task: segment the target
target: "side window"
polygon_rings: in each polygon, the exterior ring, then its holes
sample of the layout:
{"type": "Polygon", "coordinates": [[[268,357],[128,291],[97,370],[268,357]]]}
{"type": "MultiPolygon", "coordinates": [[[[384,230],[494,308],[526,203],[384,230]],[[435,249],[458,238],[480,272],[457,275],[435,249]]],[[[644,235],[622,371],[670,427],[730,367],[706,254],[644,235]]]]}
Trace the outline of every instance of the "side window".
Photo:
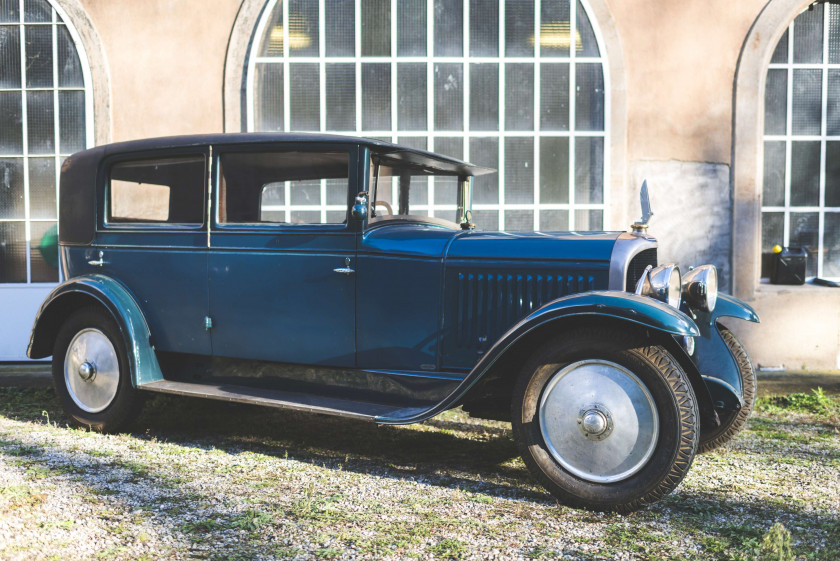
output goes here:
{"type": "Polygon", "coordinates": [[[349,179],[349,156],[347,152],[312,152],[288,151],[284,152],[237,152],[222,154],[220,158],[221,168],[219,198],[219,223],[325,224],[341,224],[346,222],[349,179]]]}
{"type": "Polygon", "coordinates": [[[204,216],[206,171],[204,156],[188,156],[190,157],[160,158],[117,163],[110,168],[108,186],[108,223],[141,223],[202,224],[204,216]]]}

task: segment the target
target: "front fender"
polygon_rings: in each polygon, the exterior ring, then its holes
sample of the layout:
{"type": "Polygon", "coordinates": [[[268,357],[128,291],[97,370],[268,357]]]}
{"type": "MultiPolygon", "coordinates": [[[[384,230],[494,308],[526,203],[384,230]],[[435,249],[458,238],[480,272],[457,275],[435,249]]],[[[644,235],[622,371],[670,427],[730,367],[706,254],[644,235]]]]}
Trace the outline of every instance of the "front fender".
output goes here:
{"type": "Polygon", "coordinates": [[[743,387],[737,362],[722,337],[717,320],[722,317],[732,317],[758,323],[759,318],[756,312],[747,304],[729,295],[719,294],[715,308],[712,312],[694,311],[695,321],[700,330],[700,337],[695,339],[695,352],[692,358],[705,381],[718,407],[730,411],[739,409],[743,404],[743,387]]]}
{"type": "Polygon", "coordinates": [[[133,386],[164,379],[150,340],[150,332],[142,312],[128,289],[116,280],[103,275],[95,274],[71,279],[57,286],[47,297],[40,307],[35,319],[27,351],[29,358],[42,358],[52,354],[55,337],[69,314],[82,307],[97,303],[106,309],[113,317],[120,329],[129,354],[129,365],[133,386]]]}
{"type": "Polygon", "coordinates": [[[637,325],[675,336],[697,336],[701,333],[690,317],[678,310],[654,299],[620,291],[593,291],[566,296],[545,304],[520,321],[504,334],[484,355],[452,393],[434,407],[409,418],[378,418],[376,422],[394,424],[406,424],[418,422],[432,417],[454,405],[485,375],[499,358],[518,341],[547,323],[567,319],[604,318],[637,325]]]}

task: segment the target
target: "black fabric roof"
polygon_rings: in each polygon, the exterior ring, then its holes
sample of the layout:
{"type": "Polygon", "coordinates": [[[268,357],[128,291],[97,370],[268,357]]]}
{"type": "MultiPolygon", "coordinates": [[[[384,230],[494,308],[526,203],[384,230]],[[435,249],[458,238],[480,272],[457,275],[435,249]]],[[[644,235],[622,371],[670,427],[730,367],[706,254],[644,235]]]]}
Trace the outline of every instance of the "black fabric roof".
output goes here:
{"type": "Polygon", "coordinates": [[[252,144],[263,144],[275,142],[292,143],[319,143],[364,145],[368,147],[374,152],[395,161],[401,161],[456,175],[476,176],[494,173],[496,170],[479,166],[446,156],[374,139],[332,134],[316,133],[250,133],[204,134],[162,137],[113,143],[99,147],[104,149],[104,156],[126,152],[159,150],[170,148],[211,145],[216,146],[238,146],[252,144]]]}

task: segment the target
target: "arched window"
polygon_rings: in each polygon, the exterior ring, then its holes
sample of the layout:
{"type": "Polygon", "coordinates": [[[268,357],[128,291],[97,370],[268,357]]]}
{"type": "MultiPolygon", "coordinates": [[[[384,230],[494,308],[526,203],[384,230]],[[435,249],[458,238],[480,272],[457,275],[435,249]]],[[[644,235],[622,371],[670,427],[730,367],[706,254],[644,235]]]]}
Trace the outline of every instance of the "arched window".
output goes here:
{"type": "Polygon", "coordinates": [[[817,4],[798,15],[781,38],[774,51],[767,73],[765,94],[763,198],[762,207],[762,250],[769,253],[774,245],[805,247],[808,253],[807,276],[840,277],[840,5],[817,4]]]}
{"type": "Polygon", "coordinates": [[[92,140],[89,82],[85,59],[75,32],[67,23],[60,10],[46,0],[0,0],[0,281],[9,289],[9,284],[53,283],[59,280],[56,237],[57,219],[57,186],[62,160],[70,154],[87,147],[92,140]]]}
{"type": "MultiPolygon", "coordinates": [[[[486,230],[603,229],[606,188],[608,78],[597,33],[581,0],[364,0],[270,0],[259,22],[248,60],[246,83],[247,128],[251,131],[327,131],[374,137],[449,155],[499,169],[499,174],[476,179],[473,198],[474,220],[486,230]]],[[[455,207],[454,198],[430,185],[425,205],[414,209],[448,217],[455,207]]]]}

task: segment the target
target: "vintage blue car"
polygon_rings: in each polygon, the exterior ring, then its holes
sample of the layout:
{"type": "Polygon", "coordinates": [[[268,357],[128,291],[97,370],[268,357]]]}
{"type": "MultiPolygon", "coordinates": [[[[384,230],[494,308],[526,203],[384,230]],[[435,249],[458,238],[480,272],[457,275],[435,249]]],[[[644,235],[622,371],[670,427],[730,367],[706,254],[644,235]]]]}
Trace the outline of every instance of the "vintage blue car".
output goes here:
{"type": "Polygon", "coordinates": [[[759,321],[750,307],[717,291],[716,269],[708,264],[681,275],[677,266],[657,264],[657,241],[646,234],[648,212],[629,232],[482,232],[471,221],[471,177],[494,172],[456,159],[370,139],[304,134],[177,136],[101,146],[72,155],[63,165],[60,188],[60,257],[66,279],[43,303],[33,327],[28,353],[31,358],[52,356],[55,387],[72,423],[104,431],[118,431],[138,412],[143,392],[159,392],[272,406],[386,424],[418,423],[458,405],[473,416],[510,421],[525,463],[540,483],[567,505],[602,510],[631,511],[671,493],[687,473],[696,452],[716,448],[737,434],[749,415],[755,396],[755,373],[741,344],[719,321],[723,316],[759,321]],[[436,198],[451,197],[451,221],[411,210],[433,180],[436,198]]]}

